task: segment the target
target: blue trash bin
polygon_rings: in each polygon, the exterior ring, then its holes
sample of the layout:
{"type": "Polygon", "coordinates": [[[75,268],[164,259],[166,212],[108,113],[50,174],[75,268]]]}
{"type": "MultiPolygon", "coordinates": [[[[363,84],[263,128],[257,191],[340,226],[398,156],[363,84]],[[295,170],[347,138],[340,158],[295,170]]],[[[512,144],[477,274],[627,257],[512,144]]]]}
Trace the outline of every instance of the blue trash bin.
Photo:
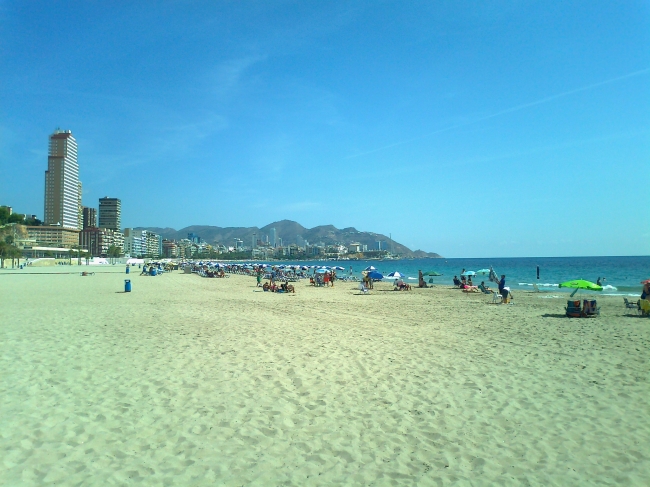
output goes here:
{"type": "Polygon", "coordinates": [[[127,292],[131,292],[131,282],[128,278],[126,281],[125,279],[125,293],[127,292]]]}
{"type": "Polygon", "coordinates": [[[156,276],[157,274],[157,270],[154,268],[152,268],[150,274],[152,276],[156,276]]]}
{"type": "Polygon", "coordinates": [[[126,274],[129,274],[130,272],[130,266],[127,265],[126,268],[126,274]]]}

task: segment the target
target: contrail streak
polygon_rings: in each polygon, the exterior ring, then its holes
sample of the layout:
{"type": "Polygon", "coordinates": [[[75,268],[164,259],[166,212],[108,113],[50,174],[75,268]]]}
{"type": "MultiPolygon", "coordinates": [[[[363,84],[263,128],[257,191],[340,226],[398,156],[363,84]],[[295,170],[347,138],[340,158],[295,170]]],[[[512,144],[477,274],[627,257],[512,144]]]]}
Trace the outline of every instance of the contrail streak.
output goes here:
{"type": "Polygon", "coordinates": [[[495,113],[475,119],[471,121],[445,127],[426,134],[384,146],[361,153],[348,156],[347,159],[354,158],[370,154],[394,147],[402,145],[437,134],[470,125],[506,114],[512,113],[555,100],[560,98],[626,79],[644,74],[650,72],[650,68],[644,69],[606,80],[543,98],[539,100],[519,105],[499,111],[495,113]]]}

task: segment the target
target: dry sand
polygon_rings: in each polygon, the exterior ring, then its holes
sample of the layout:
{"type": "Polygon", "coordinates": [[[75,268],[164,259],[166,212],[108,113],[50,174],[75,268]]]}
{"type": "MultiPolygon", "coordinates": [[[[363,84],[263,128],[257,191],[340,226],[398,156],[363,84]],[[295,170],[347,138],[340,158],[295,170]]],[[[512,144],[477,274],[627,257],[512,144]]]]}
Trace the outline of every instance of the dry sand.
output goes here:
{"type": "Polygon", "coordinates": [[[515,305],[490,305],[488,297],[442,288],[395,292],[382,283],[369,295],[359,295],[355,285],[342,283],[327,289],[298,284],[296,296],[262,293],[251,278],[206,279],[177,272],[157,277],[130,276],[134,291],[124,294],[123,268],[97,268],[95,276],[81,277],[76,266],[54,270],[73,274],[47,274],[53,270],[0,271],[2,302],[0,336],[0,484],[5,485],[494,485],[650,485],[649,369],[650,320],[626,316],[622,298],[599,296],[602,316],[595,319],[568,319],[563,316],[564,295],[515,293],[515,305]]]}

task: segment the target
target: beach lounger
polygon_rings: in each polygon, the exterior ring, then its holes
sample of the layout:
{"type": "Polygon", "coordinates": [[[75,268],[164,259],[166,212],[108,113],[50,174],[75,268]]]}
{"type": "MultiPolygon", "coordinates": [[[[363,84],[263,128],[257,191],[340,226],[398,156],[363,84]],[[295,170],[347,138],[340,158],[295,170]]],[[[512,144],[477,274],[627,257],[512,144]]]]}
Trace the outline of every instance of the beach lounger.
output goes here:
{"type": "Polygon", "coordinates": [[[582,316],[585,317],[597,317],[600,313],[600,309],[597,305],[596,300],[587,300],[585,299],[583,303],[582,316]]]}
{"type": "Polygon", "coordinates": [[[362,283],[360,283],[359,286],[359,290],[364,294],[365,294],[369,293],[369,289],[362,283]]]}
{"type": "Polygon", "coordinates": [[[479,284],[478,289],[481,290],[482,293],[487,294],[492,294],[492,291],[488,291],[483,285],[479,284]]]}
{"type": "Polygon", "coordinates": [[[533,283],[532,285],[533,289],[533,293],[534,292],[538,293],[541,292],[538,287],[536,283],[533,283]]]}
{"type": "Polygon", "coordinates": [[[566,311],[566,316],[571,318],[576,317],[578,318],[582,316],[582,312],[580,300],[569,300],[565,309],[566,311]]]}
{"type": "Polygon", "coordinates": [[[641,312],[640,305],[636,303],[630,302],[627,298],[623,298],[627,310],[634,310],[635,314],[640,314],[641,312]]]}
{"type": "Polygon", "coordinates": [[[492,291],[492,304],[498,304],[502,302],[502,295],[496,292],[497,291],[492,291]]]}

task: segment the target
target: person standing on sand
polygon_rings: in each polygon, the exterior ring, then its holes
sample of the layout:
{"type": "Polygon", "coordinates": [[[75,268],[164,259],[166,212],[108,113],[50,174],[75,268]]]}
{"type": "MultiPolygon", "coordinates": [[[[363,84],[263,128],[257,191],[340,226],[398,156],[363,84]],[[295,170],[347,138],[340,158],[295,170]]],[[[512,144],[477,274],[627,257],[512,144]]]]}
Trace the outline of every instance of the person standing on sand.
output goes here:
{"type": "Polygon", "coordinates": [[[508,292],[505,288],[506,280],[505,281],[506,275],[502,275],[498,287],[499,291],[499,295],[500,293],[502,297],[502,303],[507,303],[508,292]]]}
{"type": "Polygon", "coordinates": [[[334,282],[336,278],[336,274],[334,270],[332,270],[331,275],[330,281],[331,283],[331,287],[333,287],[334,286],[334,282]]]}
{"type": "Polygon", "coordinates": [[[419,282],[418,287],[421,288],[426,288],[428,287],[425,281],[424,282],[423,274],[421,270],[419,270],[418,273],[418,278],[419,282]]]}

